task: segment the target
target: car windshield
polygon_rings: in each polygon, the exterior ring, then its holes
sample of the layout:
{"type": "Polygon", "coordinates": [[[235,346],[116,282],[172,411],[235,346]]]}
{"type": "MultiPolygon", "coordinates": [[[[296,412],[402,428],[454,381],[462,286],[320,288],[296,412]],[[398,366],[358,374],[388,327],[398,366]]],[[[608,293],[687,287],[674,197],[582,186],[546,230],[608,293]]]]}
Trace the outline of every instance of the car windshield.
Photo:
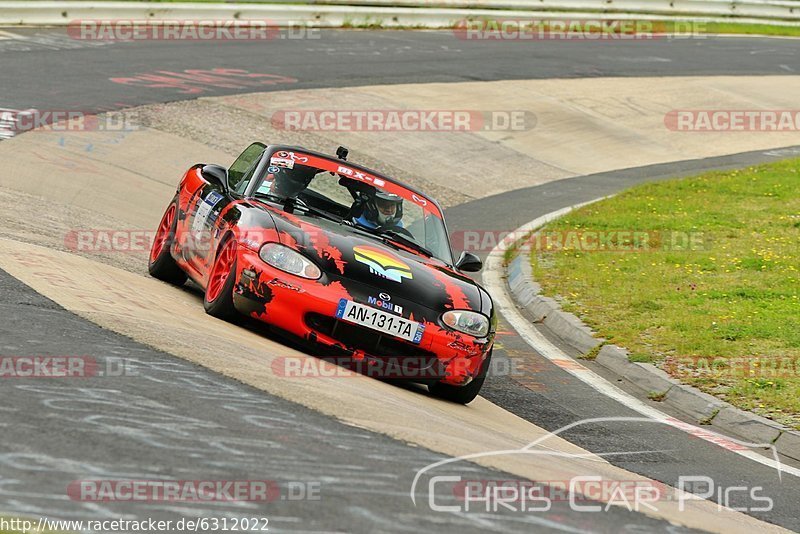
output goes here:
{"type": "Polygon", "coordinates": [[[269,156],[269,164],[255,190],[255,196],[265,196],[276,202],[291,201],[307,211],[330,217],[398,245],[439,259],[449,264],[453,263],[441,211],[433,201],[392,181],[347,164],[343,161],[331,160],[302,152],[285,150],[274,150],[269,156]]]}

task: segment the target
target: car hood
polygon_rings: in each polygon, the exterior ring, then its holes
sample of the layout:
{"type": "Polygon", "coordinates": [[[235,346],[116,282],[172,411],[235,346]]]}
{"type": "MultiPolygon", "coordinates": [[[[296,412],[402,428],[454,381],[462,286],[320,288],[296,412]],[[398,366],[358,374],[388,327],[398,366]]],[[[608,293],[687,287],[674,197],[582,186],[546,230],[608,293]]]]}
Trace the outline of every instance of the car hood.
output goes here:
{"type": "Polygon", "coordinates": [[[482,311],[482,292],[477,284],[470,278],[457,272],[438,259],[425,257],[406,249],[386,245],[381,240],[364,235],[348,226],[316,217],[300,216],[264,206],[272,214],[281,243],[298,249],[316,262],[326,274],[328,280],[340,280],[345,286],[354,284],[370,286],[380,293],[388,294],[440,312],[449,309],[466,309],[482,311]]]}

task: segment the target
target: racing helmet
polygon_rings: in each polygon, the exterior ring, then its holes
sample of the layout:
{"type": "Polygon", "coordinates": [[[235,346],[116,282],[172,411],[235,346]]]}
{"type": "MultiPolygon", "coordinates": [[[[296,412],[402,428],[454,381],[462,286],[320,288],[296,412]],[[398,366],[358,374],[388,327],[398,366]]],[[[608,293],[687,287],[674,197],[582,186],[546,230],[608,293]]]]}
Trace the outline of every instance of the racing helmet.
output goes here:
{"type": "Polygon", "coordinates": [[[398,195],[379,190],[377,190],[368,200],[365,206],[364,216],[369,221],[379,226],[390,226],[395,225],[402,219],[403,213],[402,205],[403,199],[398,195]]]}

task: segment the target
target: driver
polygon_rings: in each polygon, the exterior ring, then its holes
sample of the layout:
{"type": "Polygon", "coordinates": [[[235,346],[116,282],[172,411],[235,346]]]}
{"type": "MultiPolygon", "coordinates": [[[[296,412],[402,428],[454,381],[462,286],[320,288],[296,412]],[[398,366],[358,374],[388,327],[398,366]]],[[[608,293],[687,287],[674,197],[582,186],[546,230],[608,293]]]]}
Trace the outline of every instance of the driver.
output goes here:
{"type": "Polygon", "coordinates": [[[374,194],[369,197],[364,206],[364,210],[360,216],[354,219],[355,223],[370,229],[398,227],[403,228],[402,218],[403,214],[402,204],[403,200],[399,195],[385,192],[377,189],[374,194]]]}

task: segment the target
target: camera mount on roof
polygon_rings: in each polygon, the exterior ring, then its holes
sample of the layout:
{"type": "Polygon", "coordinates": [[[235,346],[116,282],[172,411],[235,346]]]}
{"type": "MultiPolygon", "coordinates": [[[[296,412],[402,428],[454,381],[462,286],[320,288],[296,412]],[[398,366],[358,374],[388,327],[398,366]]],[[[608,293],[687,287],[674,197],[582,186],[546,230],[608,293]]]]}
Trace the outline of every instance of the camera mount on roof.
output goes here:
{"type": "Polygon", "coordinates": [[[337,149],[336,154],[339,159],[346,161],[349,153],[349,149],[343,146],[339,146],[337,149]]]}

